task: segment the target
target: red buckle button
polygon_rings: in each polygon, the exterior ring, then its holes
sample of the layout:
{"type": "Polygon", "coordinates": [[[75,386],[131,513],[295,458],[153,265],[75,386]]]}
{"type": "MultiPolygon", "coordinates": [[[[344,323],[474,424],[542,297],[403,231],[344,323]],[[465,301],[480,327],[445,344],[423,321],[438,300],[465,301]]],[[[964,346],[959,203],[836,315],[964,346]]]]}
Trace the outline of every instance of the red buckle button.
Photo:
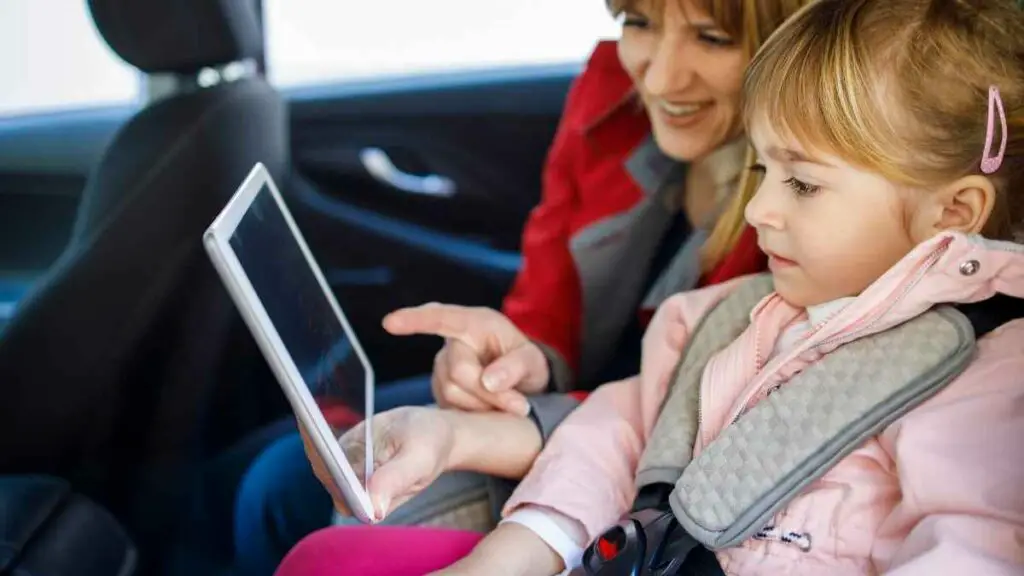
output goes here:
{"type": "Polygon", "coordinates": [[[600,537],[596,543],[596,550],[600,558],[605,561],[610,561],[619,555],[623,550],[625,543],[625,534],[621,528],[615,528],[610,530],[600,537]]]}

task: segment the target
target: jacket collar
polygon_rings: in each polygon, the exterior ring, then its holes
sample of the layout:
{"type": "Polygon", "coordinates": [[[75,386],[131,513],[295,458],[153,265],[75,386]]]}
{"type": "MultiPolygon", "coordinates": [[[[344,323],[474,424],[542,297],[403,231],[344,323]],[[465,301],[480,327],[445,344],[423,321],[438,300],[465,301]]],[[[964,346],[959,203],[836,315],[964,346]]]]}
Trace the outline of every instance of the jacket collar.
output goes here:
{"type": "MultiPolygon", "coordinates": [[[[1024,298],[1024,246],[1011,242],[986,239],[980,236],[949,232],[939,235],[919,245],[858,296],[812,328],[812,340],[817,343],[853,339],[880,332],[913,318],[939,304],[964,304],[982,301],[1001,293],[1016,298],[1024,298]]],[[[753,314],[772,304],[786,306],[777,294],[772,294],[760,303],[753,314]]]]}
{"type": "Polygon", "coordinates": [[[607,120],[617,112],[624,109],[641,110],[642,106],[638,100],[632,79],[621,65],[617,50],[617,41],[607,40],[598,43],[586,64],[586,70],[593,72],[592,77],[599,78],[600,83],[588,91],[589,97],[580,100],[571,120],[572,128],[587,134],[597,129],[607,120]]]}
{"type": "MultiPolygon", "coordinates": [[[[685,164],[668,156],[659,148],[652,135],[647,137],[643,143],[634,150],[625,163],[626,170],[637,185],[648,195],[653,195],[664,189],[666,185],[680,182],[685,174],[685,164]]],[[[743,164],[747,149],[747,139],[741,136],[721,146],[699,161],[700,168],[707,170],[711,177],[719,204],[723,204],[726,199],[735,189],[743,168],[743,164]]],[[[696,168],[691,164],[690,169],[696,168]]]]}
{"type": "Polygon", "coordinates": [[[630,155],[625,162],[625,168],[636,185],[648,196],[656,195],[670,184],[679,183],[685,176],[685,166],[680,162],[668,156],[660,149],[652,136],[648,136],[630,155]]]}
{"type": "Polygon", "coordinates": [[[879,322],[879,331],[907,320],[939,304],[963,304],[985,300],[999,294],[1024,299],[1024,246],[1012,242],[991,240],[979,236],[951,232],[939,235],[919,245],[858,297],[851,306],[853,313],[862,317],[884,313],[885,319],[879,322]]]}

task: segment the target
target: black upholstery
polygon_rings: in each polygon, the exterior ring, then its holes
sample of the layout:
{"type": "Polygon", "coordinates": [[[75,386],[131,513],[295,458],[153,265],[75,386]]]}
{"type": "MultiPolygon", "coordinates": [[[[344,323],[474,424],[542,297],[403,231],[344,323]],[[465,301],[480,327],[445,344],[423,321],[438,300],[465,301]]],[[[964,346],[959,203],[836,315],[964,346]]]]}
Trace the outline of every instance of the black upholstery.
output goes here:
{"type": "Polygon", "coordinates": [[[262,54],[262,39],[253,0],[188,0],[143,2],[118,0],[90,0],[89,5],[94,21],[107,43],[127,62],[145,72],[171,72],[190,73],[206,66],[211,66],[245,58],[254,58],[262,54]]]}
{"type": "Polygon", "coordinates": [[[977,302],[959,305],[955,307],[968,318],[974,329],[976,338],[979,339],[998,328],[1007,323],[1024,317],[1024,299],[1015,298],[1004,294],[997,294],[990,298],[977,302]]]}
{"type": "MultiPolygon", "coordinates": [[[[15,315],[0,335],[0,473],[38,473],[62,476],[123,518],[134,515],[156,526],[177,512],[181,475],[204,451],[202,443],[212,420],[226,421],[245,408],[234,404],[226,385],[246,376],[237,363],[264,364],[203,251],[200,237],[256,162],[262,162],[282,184],[288,171],[287,105],[263,78],[256,76],[165,97],[141,110],[121,129],[88,179],[71,242],[57,263],[20,303],[15,315]]],[[[190,73],[259,52],[261,39],[251,0],[90,0],[99,31],[122,57],[147,71],[190,73]]],[[[129,530],[140,529],[128,519],[129,530]]]]}
{"type": "Polygon", "coordinates": [[[126,576],[135,572],[137,564],[137,550],[120,524],[105,510],[86,498],[73,492],[66,481],[44,476],[0,477],[0,510],[5,511],[0,527],[0,574],[19,576],[79,575],[84,576],[126,576]]]}

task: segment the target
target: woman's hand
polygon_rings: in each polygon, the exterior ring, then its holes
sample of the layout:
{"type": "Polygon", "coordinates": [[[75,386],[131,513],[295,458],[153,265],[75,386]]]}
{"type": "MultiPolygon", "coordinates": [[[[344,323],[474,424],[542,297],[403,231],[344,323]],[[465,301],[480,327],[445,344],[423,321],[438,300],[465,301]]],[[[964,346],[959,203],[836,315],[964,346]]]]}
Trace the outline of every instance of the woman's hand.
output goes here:
{"type": "MultiPolygon", "coordinates": [[[[452,422],[445,411],[423,407],[403,407],[376,415],[372,418],[375,470],[367,484],[367,489],[378,520],[382,519],[393,510],[427,487],[448,468],[454,444],[454,431],[452,422]]],[[[334,481],[301,424],[300,431],[307,456],[317,477],[329,492],[339,513],[348,516],[351,512],[334,481]]],[[[347,431],[338,441],[355,471],[360,471],[365,469],[365,422],[347,431]]]]}
{"type": "Polygon", "coordinates": [[[504,315],[492,309],[436,304],[398,310],[388,315],[383,322],[384,328],[393,335],[435,335],[444,337],[447,341],[436,357],[432,377],[432,391],[439,405],[469,411],[499,410],[523,416],[529,413],[529,406],[524,395],[546,390],[550,378],[547,360],[540,348],[528,338],[504,315]]]}

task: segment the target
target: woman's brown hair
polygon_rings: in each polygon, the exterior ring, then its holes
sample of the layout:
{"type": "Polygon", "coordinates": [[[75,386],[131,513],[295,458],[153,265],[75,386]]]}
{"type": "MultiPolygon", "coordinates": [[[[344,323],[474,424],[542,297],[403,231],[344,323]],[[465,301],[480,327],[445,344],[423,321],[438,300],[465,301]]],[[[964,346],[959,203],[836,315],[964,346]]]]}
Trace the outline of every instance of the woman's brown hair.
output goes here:
{"type": "MultiPolygon", "coordinates": [[[[748,58],[752,58],[771,34],[790,16],[812,0],[694,0],[696,5],[704,9],[722,30],[739,41],[748,58]]],[[[757,176],[744,169],[736,191],[723,212],[719,217],[702,249],[702,272],[708,272],[720,263],[735,246],[745,228],[744,209],[756,190],[757,176]]],[[[648,10],[661,11],[664,1],[683,1],[679,0],[607,0],[609,10],[615,15],[641,7],[648,10]]],[[[753,162],[754,156],[752,149],[748,149],[747,156],[748,165],[753,162]]]]}
{"type": "Polygon", "coordinates": [[[996,204],[983,233],[991,238],[1023,240],[1024,204],[1024,14],[1013,0],[819,0],[786,23],[771,37],[749,66],[745,83],[745,120],[766,119],[781,136],[794,138],[807,147],[827,152],[907,187],[929,189],[981,171],[980,165],[986,140],[990,85],[998,88],[1005,109],[1007,125],[1006,151],[1001,167],[990,177],[997,191],[996,204]]]}

